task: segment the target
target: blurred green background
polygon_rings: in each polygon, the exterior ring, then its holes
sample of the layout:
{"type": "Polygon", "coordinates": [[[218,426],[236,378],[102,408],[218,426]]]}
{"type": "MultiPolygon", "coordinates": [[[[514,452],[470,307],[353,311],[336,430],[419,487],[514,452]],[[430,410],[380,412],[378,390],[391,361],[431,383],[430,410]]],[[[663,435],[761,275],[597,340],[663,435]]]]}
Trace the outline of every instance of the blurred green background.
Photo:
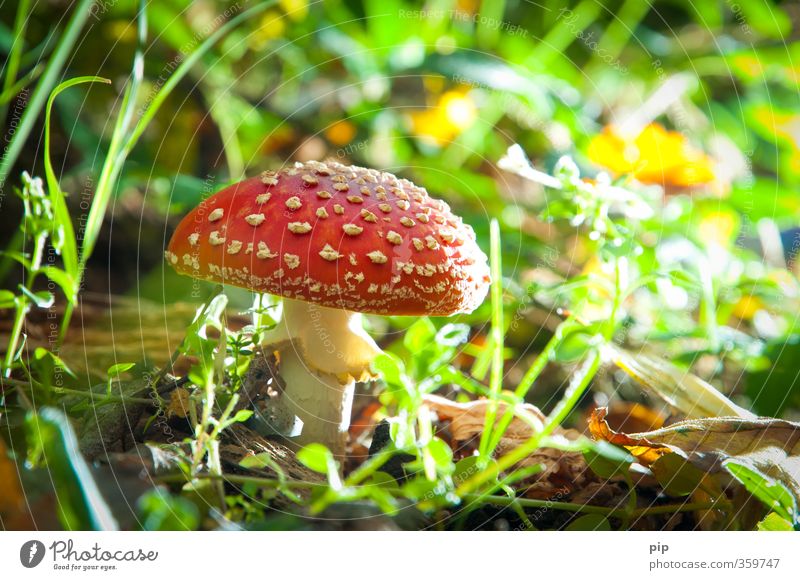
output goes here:
{"type": "MultiPolygon", "coordinates": [[[[2,154],[0,161],[0,337],[15,336],[4,362],[1,399],[11,452],[0,457],[29,462],[16,473],[27,473],[49,447],[70,454],[54,481],[72,481],[72,465],[84,464],[72,441],[70,421],[51,408],[37,416],[37,405],[62,406],[89,426],[96,410],[86,402],[135,367],[146,387],[186,333],[195,340],[201,326],[186,326],[212,287],[175,274],[163,261],[163,251],[177,222],[194,206],[229,183],[298,161],[330,159],[389,171],[424,186],[473,227],[485,253],[498,240],[503,295],[454,321],[371,317],[368,328],[398,367],[371,390],[359,388],[350,470],[364,459],[377,420],[402,416],[412,427],[422,404],[419,394],[436,392],[462,403],[511,391],[550,414],[566,390],[557,423],[584,431],[589,408],[609,406],[611,427],[633,433],[661,425],[671,411],[657,397],[645,394],[632,375],[599,360],[613,350],[657,356],[699,376],[755,414],[800,420],[800,286],[797,253],[800,248],[800,5],[795,2],[706,0],[535,2],[519,0],[380,0],[247,2],[162,0],[147,3],[147,34],[135,0],[16,0],[0,10],[2,154]],[[83,253],[87,268],[65,252],[62,236],[70,219],[80,248],[86,229],[100,228],[83,253]],[[57,84],[84,75],[111,80],[70,87],[56,96],[48,134],[44,101],[57,84]],[[66,320],[79,302],[69,334],[51,340],[49,311],[66,320]],[[29,264],[35,238],[52,259],[43,270],[29,264]],[[47,214],[60,198],[59,184],[70,213],[47,214]],[[19,452],[21,439],[33,432],[28,455],[19,452]],[[84,275],[78,302],[67,296],[84,275]],[[61,356],[76,372],[63,377],[61,356]],[[45,189],[22,172],[47,179],[45,189]],[[52,172],[44,156],[49,135],[52,172]],[[489,237],[494,218],[501,233],[489,237]]],[[[251,293],[229,287],[227,379],[214,387],[231,396],[254,346],[244,330],[251,293]]],[[[439,476],[413,482],[401,492],[417,501],[440,483],[439,507],[450,505],[456,457],[442,440],[429,436],[416,450],[438,449],[439,476]]],[[[146,496],[147,528],[202,527],[193,510],[190,525],[157,518],[179,513],[181,504],[156,494],[146,496]]],[[[153,434],[147,431],[167,402],[134,434],[112,433],[128,453],[153,434]]],[[[261,512],[237,496],[227,498],[232,520],[258,519],[261,512]]],[[[63,527],[98,528],[76,511],[60,516],[63,527]]],[[[108,413],[97,438],[119,428],[125,421],[108,413]]],[[[183,418],[184,444],[200,433],[183,418]]],[[[78,485],[71,495],[90,505],[93,497],[78,485]]]]}
{"type": "MultiPolygon", "coordinates": [[[[389,170],[421,184],[446,201],[476,229],[480,245],[488,252],[488,219],[500,219],[509,321],[525,306],[525,325],[508,329],[509,358],[521,361],[555,327],[555,307],[590,309],[605,298],[583,289],[543,299],[537,292],[554,283],[597,270],[597,242],[576,228],[575,214],[561,210],[540,186],[498,168],[497,161],[517,142],[537,167],[549,173],[562,155],[570,155],[590,180],[604,170],[665,207],[659,218],[644,224],[638,274],[674,269],[697,273],[712,263],[713,323],[723,329],[710,338],[696,329],[709,326],[700,294],[663,282],[647,285],[627,315],[622,341],[656,344],[706,377],[719,379],[732,359],[735,369],[728,392],[740,387],[743,372],[763,369],[796,340],[796,277],[791,273],[798,244],[800,143],[798,8],[797,3],[700,1],[536,3],[504,0],[317,2],[284,0],[244,21],[204,55],[168,98],[124,164],[87,274],[84,290],[129,295],[164,303],[198,299],[197,284],[163,267],[162,251],[177,220],[205,196],[242,177],[299,160],[327,158],[389,170]],[[548,210],[554,224],[536,217],[548,210]]],[[[58,79],[95,74],[113,81],[66,90],[55,102],[51,152],[77,228],[101,169],[137,44],[136,1],[95,2],[58,79]]],[[[213,31],[257,3],[165,0],[148,4],[149,33],[144,45],[144,78],[135,115],[142,113],[175,70],[213,31]]],[[[77,3],[51,1],[30,4],[18,77],[33,87],[77,3]]],[[[7,179],[13,184],[22,169],[41,176],[43,114],[7,179]]],[[[0,214],[0,244],[10,244],[23,207],[14,196],[7,195],[0,214]]],[[[3,9],[0,48],[7,55],[14,43],[15,9],[3,9]]],[[[12,127],[21,98],[5,91],[6,126],[12,127]]],[[[792,399],[780,398],[760,410],[782,413],[792,399]]],[[[478,327],[489,319],[488,304],[469,319],[478,327]]],[[[233,304],[244,309],[251,297],[231,289],[233,304]]],[[[20,275],[6,266],[4,287],[14,287],[20,275]]]]}

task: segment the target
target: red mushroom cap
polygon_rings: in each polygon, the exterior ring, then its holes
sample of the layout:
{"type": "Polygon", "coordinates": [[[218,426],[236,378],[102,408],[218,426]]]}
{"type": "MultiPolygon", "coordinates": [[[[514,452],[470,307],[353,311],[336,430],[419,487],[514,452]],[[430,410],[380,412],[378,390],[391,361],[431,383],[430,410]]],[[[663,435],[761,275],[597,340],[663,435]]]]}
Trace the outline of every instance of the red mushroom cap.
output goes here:
{"type": "Polygon", "coordinates": [[[447,315],[474,310],[484,299],[491,281],[486,257],[476,243],[473,229],[452,213],[445,202],[431,198],[424,188],[388,173],[337,163],[309,162],[276,172],[266,172],[228,187],[205,200],[179,223],[165,256],[178,273],[331,307],[366,313],[406,315],[447,315]]]}

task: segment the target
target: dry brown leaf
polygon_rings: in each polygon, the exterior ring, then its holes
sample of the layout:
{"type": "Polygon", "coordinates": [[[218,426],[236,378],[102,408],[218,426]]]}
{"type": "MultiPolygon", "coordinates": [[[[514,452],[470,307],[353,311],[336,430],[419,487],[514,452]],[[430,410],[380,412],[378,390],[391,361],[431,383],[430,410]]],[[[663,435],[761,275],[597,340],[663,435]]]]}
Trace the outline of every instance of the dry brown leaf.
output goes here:
{"type": "Polygon", "coordinates": [[[787,486],[795,497],[800,497],[800,424],[784,420],[769,418],[748,419],[736,417],[693,419],[679,422],[658,430],[628,435],[612,431],[604,420],[606,409],[596,409],[590,422],[590,430],[594,437],[624,446],[643,463],[649,464],[665,453],[676,452],[697,466],[709,472],[717,470],[725,460],[733,459],[775,479],[787,486]]]}
{"type": "MultiPolygon", "coordinates": [[[[542,471],[521,484],[527,497],[542,499],[563,498],[574,490],[579,489],[595,478],[588,468],[582,453],[542,447],[538,449],[519,463],[519,467],[542,465],[542,471]]],[[[483,432],[486,412],[490,402],[484,399],[462,403],[454,402],[438,395],[424,395],[424,402],[442,418],[450,421],[450,428],[454,441],[469,441],[483,432]]],[[[536,407],[529,404],[521,404],[516,407],[516,413],[497,446],[496,454],[501,457],[525,442],[542,429],[546,416],[536,407]]],[[[552,434],[574,440],[580,435],[577,431],[556,428],[552,434]]],[[[495,424],[499,422],[509,407],[506,402],[498,402],[495,424]]]]}
{"type": "Polygon", "coordinates": [[[5,527],[10,529],[13,527],[19,529],[17,525],[11,527],[11,521],[27,520],[27,513],[26,500],[20,482],[17,464],[8,457],[6,445],[2,438],[0,438],[0,521],[5,522],[5,527]]]}
{"type": "MultiPolygon", "coordinates": [[[[490,400],[484,399],[462,403],[455,402],[437,395],[423,395],[424,402],[442,418],[450,420],[451,431],[455,440],[466,441],[483,432],[486,412],[490,404],[490,400]]],[[[535,406],[528,404],[517,405],[515,415],[505,432],[498,447],[515,446],[520,442],[528,439],[542,429],[545,418],[544,414],[535,406]],[[523,415],[525,419],[520,418],[519,415],[523,415]]],[[[509,406],[506,402],[498,401],[497,406],[495,425],[499,423],[509,406]]]]}
{"type": "Polygon", "coordinates": [[[174,417],[185,418],[189,415],[189,411],[191,403],[190,394],[188,390],[182,387],[178,387],[170,393],[170,400],[166,412],[167,417],[170,418],[174,417]]]}
{"type": "Polygon", "coordinates": [[[610,428],[605,419],[607,414],[607,408],[598,408],[593,411],[589,421],[589,430],[592,436],[598,440],[604,440],[619,446],[623,446],[641,463],[648,466],[655,462],[658,458],[667,453],[671,453],[673,451],[666,447],[653,444],[649,441],[642,441],[633,436],[629,436],[623,433],[619,433],[610,428]]]}
{"type": "MultiPolygon", "coordinates": [[[[526,467],[536,465],[540,465],[543,470],[524,482],[524,496],[535,499],[552,499],[556,496],[564,498],[598,480],[587,464],[583,454],[579,452],[566,451],[549,448],[540,448],[518,463],[518,467],[526,467]]],[[[571,431],[571,435],[578,436],[577,432],[571,431]]]]}
{"type": "Polygon", "coordinates": [[[609,401],[608,412],[605,418],[606,421],[613,430],[620,432],[640,432],[649,431],[661,428],[664,424],[666,417],[650,407],[641,404],[618,400],[609,401]]]}

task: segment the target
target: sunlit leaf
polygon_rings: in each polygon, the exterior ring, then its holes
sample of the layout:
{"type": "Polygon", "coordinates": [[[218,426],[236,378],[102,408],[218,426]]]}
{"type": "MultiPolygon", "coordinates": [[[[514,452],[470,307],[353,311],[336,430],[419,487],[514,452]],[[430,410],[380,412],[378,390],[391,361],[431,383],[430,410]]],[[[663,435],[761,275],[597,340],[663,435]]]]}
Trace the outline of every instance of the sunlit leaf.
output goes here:
{"type": "Polygon", "coordinates": [[[320,473],[327,474],[333,469],[335,470],[335,462],[332,452],[322,445],[317,443],[312,443],[299,450],[297,454],[297,458],[302,464],[311,469],[320,473]]]}
{"type": "Polygon", "coordinates": [[[749,419],[730,417],[695,419],[678,422],[664,428],[648,432],[629,435],[612,431],[604,421],[605,409],[595,409],[589,425],[593,437],[625,447],[643,464],[650,465],[663,455],[677,453],[702,470],[714,472],[724,465],[730,471],[735,471],[744,478],[751,475],[752,481],[769,490],[786,489],[795,502],[800,498],[800,424],[783,420],[767,418],[749,419]],[[770,481],[780,483],[781,487],[765,485],[770,481]]]}
{"type": "Polygon", "coordinates": [[[668,361],[645,353],[631,353],[616,347],[611,347],[613,361],[639,384],[653,392],[689,418],[701,418],[734,416],[749,419],[755,418],[754,414],[734,403],[711,385],[691,372],[683,371],[668,361]]]}
{"type": "Polygon", "coordinates": [[[800,515],[797,500],[784,484],[746,465],[735,460],[729,460],[724,463],[724,467],[746,487],[751,493],[782,518],[792,523],[800,530],[800,515]]]}
{"type": "Polygon", "coordinates": [[[605,479],[610,479],[618,475],[624,475],[627,471],[634,460],[632,456],[619,448],[609,444],[601,440],[598,444],[585,451],[584,456],[588,465],[596,475],[605,479]]]}
{"type": "Polygon", "coordinates": [[[110,367],[107,371],[107,375],[110,377],[117,377],[133,368],[135,365],[135,363],[119,363],[110,367]]]}
{"type": "Polygon", "coordinates": [[[780,516],[776,513],[772,512],[765,517],[762,521],[758,523],[758,531],[794,531],[792,524],[788,521],[780,516]]]}

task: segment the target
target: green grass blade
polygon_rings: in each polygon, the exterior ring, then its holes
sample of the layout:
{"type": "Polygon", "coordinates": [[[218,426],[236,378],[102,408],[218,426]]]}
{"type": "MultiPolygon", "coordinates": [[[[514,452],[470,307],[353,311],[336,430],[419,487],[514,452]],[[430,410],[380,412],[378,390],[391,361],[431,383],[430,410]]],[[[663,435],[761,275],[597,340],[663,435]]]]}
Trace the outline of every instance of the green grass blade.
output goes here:
{"type": "Polygon", "coordinates": [[[4,75],[2,88],[3,98],[0,98],[0,119],[5,119],[7,111],[6,104],[11,97],[6,100],[6,94],[10,92],[12,96],[17,94],[21,87],[18,88],[17,75],[19,71],[21,56],[25,43],[25,34],[27,27],[30,4],[30,0],[20,0],[17,10],[14,26],[13,37],[14,39],[3,71],[4,75]],[[17,89],[12,94],[11,89],[17,89]]]}
{"type": "Polygon", "coordinates": [[[0,192],[4,189],[7,176],[16,162],[27,140],[52,89],[55,85],[62,68],[74,45],[77,40],[78,36],[90,14],[90,10],[95,0],[79,0],[65,31],[60,40],[36,88],[33,93],[16,131],[0,164],[0,192]]]}
{"type": "Polygon", "coordinates": [[[218,28],[193,52],[187,56],[158,92],[137,123],[123,149],[124,156],[128,154],[165,101],[177,85],[190,70],[216,42],[241,23],[250,20],[258,14],[267,10],[276,4],[276,0],[272,0],[255,6],[239,14],[218,28]]]}
{"type": "MultiPolygon", "coordinates": [[[[575,324],[573,319],[569,318],[562,323],[521,379],[515,391],[515,395],[520,402],[524,400],[533,384],[543,371],[550,360],[556,349],[561,343],[565,334],[564,330],[570,328],[575,324]]],[[[510,406],[505,412],[498,424],[492,436],[489,446],[488,453],[491,454],[500,442],[501,439],[514,417],[514,409],[510,406]]]]}
{"type": "MultiPolygon", "coordinates": [[[[98,82],[110,84],[110,80],[94,76],[87,76],[71,79],[60,84],[53,90],[48,99],[45,118],[45,147],[44,162],[47,185],[55,219],[54,230],[58,230],[57,245],[60,249],[65,271],[76,281],[76,292],[77,290],[78,261],[76,239],[63,192],[60,187],[59,181],[53,169],[50,153],[50,136],[52,107],[55,99],[60,93],[69,88],[80,84],[98,82]]],[[[66,296],[69,302],[74,302],[74,294],[66,296]]]]}
{"type": "MultiPolygon", "coordinates": [[[[147,34],[147,26],[146,5],[142,0],[138,17],[138,40],[130,80],[126,85],[119,114],[116,120],[109,149],[105,159],[87,218],[74,278],[76,282],[76,292],[81,282],[85,265],[92,253],[113,191],[113,187],[125,161],[125,157],[122,152],[122,144],[129,129],[134,112],[136,97],[143,78],[144,60],[143,52],[147,34]]],[[[74,306],[73,302],[69,302],[65,310],[58,341],[63,340],[69,326],[74,306]]]]}
{"type": "Polygon", "coordinates": [[[128,155],[158,111],[172,91],[191,69],[216,42],[241,23],[274,5],[276,1],[270,1],[253,7],[228,21],[216,30],[193,52],[187,56],[154,97],[132,130],[128,130],[130,120],[132,116],[143,69],[143,62],[140,58],[146,32],[146,25],[144,5],[140,11],[139,32],[140,44],[129,87],[123,101],[122,119],[117,122],[112,140],[112,147],[103,169],[96,191],[94,201],[88,217],[81,257],[83,265],[91,254],[116,180],[128,155]]]}
{"type": "Polygon", "coordinates": [[[497,403],[501,392],[504,367],[504,359],[503,355],[504,341],[503,309],[502,296],[503,291],[502,284],[501,252],[499,223],[494,218],[490,224],[490,259],[492,279],[491,294],[492,318],[492,364],[490,372],[490,384],[489,401],[479,447],[480,455],[484,460],[488,459],[492,428],[494,427],[497,409],[497,403]]]}
{"type": "Polygon", "coordinates": [[[5,118],[6,112],[2,109],[6,109],[5,105],[17,95],[18,95],[23,88],[39,77],[44,67],[37,65],[19,79],[8,89],[4,89],[0,96],[0,112],[3,116],[1,118],[5,118]]]}

